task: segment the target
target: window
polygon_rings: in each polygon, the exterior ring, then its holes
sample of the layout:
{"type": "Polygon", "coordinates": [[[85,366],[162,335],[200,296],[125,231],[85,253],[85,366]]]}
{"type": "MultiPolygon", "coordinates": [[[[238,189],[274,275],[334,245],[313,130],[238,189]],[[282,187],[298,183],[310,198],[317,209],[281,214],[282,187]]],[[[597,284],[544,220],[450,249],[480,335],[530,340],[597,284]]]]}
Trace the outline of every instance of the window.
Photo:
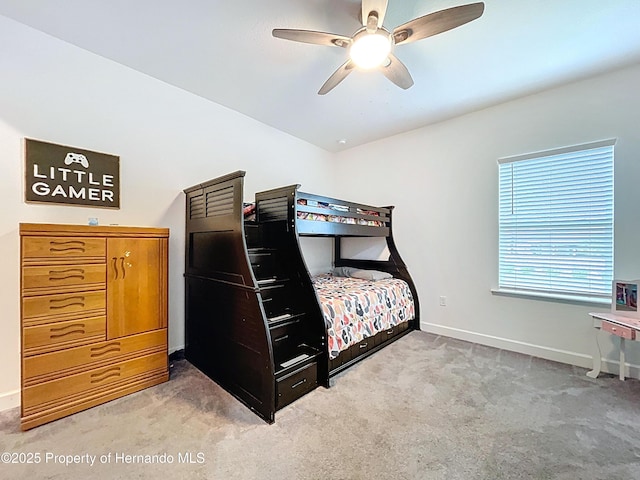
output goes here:
{"type": "Polygon", "coordinates": [[[562,297],[610,298],[613,273],[613,149],[615,139],[544,152],[499,159],[499,290],[562,297]]]}

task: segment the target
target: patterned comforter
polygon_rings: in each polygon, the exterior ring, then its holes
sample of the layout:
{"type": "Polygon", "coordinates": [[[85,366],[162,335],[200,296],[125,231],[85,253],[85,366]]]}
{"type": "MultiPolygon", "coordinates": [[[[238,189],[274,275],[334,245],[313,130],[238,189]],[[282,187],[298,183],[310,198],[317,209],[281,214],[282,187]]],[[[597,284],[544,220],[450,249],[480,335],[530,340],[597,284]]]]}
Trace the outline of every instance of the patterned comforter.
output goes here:
{"type": "Polygon", "coordinates": [[[408,284],[397,278],[374,281],[328,275],[321,275],[313,278],[314,286],[322,307],[327,334],[329,358],[333,359],[342,351],[366,338],[406,321],[413,319],[415,315],[415,307],[408,284]]]}

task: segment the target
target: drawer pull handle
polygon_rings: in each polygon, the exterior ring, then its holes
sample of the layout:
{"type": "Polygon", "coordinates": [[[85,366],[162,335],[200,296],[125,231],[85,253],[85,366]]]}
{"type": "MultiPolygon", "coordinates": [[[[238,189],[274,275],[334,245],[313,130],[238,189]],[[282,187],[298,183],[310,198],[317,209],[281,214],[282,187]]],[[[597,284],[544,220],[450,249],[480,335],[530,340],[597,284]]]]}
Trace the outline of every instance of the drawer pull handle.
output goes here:
{"type": "Polygon", "coordinates": [[[57,281],[66,280],[74,278],[81,280],[85,279],[84,273],[84,269],[78,268],[72,268],[74,269],[58,270],[49,270],[49,281],[57,281]]]}
{"type": "Polygon", "coordinates": [[[112,257],[114,270],[115,272],[115,278],[117,281],[119,274],[117,264],[117,259],[116,257],[112,257]]]}
{"type": "Polygon", "coordinates": [[[292,389],[298,388],[297,387],[302,385],[308,381],[306,380],[308,379],[304,378],[303,379],[299,381],[291,386],[291,390],[292,389]]]}
{"type": "Polygon", "coordinates": [[[120,257],[122,272],[122,278],[124,279],[126,275],[125,265],[124,260],[125,260],[124,257],[120,257]]]}
{"type": "Polygon", "coordinates": [[[85,250],[85,241],[72,240],[70,241],[50,241],[50,247],[49,249],[50,253],[59,253],[68,252],[76,250],[84,254],[85,250]]]}
{"type": "Polygon", "coordinates": [[[85,302],[85,296],[76,296],[74,297],[68,297],[60,299],[50,299],[49,304],[50,309],[61,309],[73,306],[77,306],[84,307],[85,305],[84,300],[85,302]],[[55,302],[72,302],[60,305],[54,305],[55,302]]]}
{"type": "Polygon", "coordinates": [[[116,377],[120,377],[120,367],[112,367],[102,372],[98,373],[91,374],[91,383],[99,383],[104,381],[110,378],[116,377]]]}
{"type": "Polygon", "coordinates": [[[82,329],[78,329],[76,330],[72,330],[64,333],[56,334],[52,334],[50,335],[50,339],[54,339],[63,337],[67,335],[76,334],[84,335],[86,330],[82,329]]]}
{"type": "Polygon", "coordinates": [[[367,348],[368,344],[368,341],[367,343],[361,344],[359,346],[360,349],[367,348]]]}
{"type": "Polygon", "coordinates": [[[279,342],[285,340],[289,338],[289,337],[288,333],[287,335],[284,335],[275,339],[274,342],[279,342]]]}
{"type": "Polygon", "coordinates": [[[110,343],[99,347],[92,347],[90,356],[93,358],[100,357],[112,353],[119,353],[121,350],[121,345],[119,341],[114,343],[110,343]]]}
{"type": "Polygon", "coordinates": [[[50,339],[54,339],[62,337],[73,334],[80,334],[85,335],[85,326],[82,322],[77,324],[74,324],[62,327],[54,327],[50,328],[50,339]],[[71,328],[73,330],[67,330],[71,328]]]}
{"type": "Polygon", "coordinates": [[[392,330],[390,330],[386,332],[388,336],[389,335],[393,335],[394,333],[394,331],[392,330]]]}

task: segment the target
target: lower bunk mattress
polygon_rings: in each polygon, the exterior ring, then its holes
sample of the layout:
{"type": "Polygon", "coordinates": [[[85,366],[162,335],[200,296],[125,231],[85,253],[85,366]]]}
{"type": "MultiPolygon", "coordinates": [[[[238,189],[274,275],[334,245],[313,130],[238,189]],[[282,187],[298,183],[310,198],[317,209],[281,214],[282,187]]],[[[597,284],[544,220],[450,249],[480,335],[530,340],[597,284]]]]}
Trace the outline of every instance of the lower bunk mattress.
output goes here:
{"type": "Polygon", "coordinates": [[[415,318],[415,308],[413,298],[408,285],[405,281],[394,278],[379,280],[368,280],[330,275],[313,276],[313,283],[322,308],[327,334],[329,360],[334,359],[343,351],[369,337],[415,318]]]}

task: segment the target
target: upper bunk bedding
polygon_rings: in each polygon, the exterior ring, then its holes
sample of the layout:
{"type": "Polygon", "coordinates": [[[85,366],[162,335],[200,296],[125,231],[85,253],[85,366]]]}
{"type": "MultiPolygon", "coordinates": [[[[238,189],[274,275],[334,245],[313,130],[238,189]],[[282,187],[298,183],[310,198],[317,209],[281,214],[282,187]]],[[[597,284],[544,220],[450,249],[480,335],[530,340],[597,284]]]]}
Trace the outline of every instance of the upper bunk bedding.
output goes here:
{"type": "Polygon", "coordinates": [[[301,235],[359,236],[380,236],[384,237],[389,236],[390,208],[376,207],[305,193],[297,190],[294,206],[294,219],[297,231],[301,235]]]}
{"type": "Polygon", "coordinates": [[[379,332],[387,330],[401,323],[415,318],[415,306],[409,286],[405,281],[395,278],[372,280],[335,276],[330,274],[313,277],[313,284],[321,305],[327,332],[329,359],[336,358],[340,352],[379,332]]]}
{"type": "Polygon", "coordinates": [[[362,208],[354,208],[350,209],[347,205],[325,202],[303,198],[298,198],[296,202],[298,206],[297,215],[297,219],[302,220],[317,221],[321,221],[354,225],[360,225],[378,227],[384,227],[384,221],[377,219],[372,219],[369,217],[380,217],[380,212],[362,208]],[[305,211],[302,206],[314,207],[321,210],[309,211],[305,211]],[[357,214],[358,216],[352,216],[351,213],[357,214]]]}
{"type": "Polygon", "coordinates": [[[302,236],[322,236],[343,237],[347,236],[364,237],[388,237],[390,233],[392,207],[379,207],[346,201],[330,197],[300,192],[298,184],[267,191],[256,193],[257,213],[257,222],[264,223],[280,221],[286,221],[295,228],[295,234],[302,236]]]}

